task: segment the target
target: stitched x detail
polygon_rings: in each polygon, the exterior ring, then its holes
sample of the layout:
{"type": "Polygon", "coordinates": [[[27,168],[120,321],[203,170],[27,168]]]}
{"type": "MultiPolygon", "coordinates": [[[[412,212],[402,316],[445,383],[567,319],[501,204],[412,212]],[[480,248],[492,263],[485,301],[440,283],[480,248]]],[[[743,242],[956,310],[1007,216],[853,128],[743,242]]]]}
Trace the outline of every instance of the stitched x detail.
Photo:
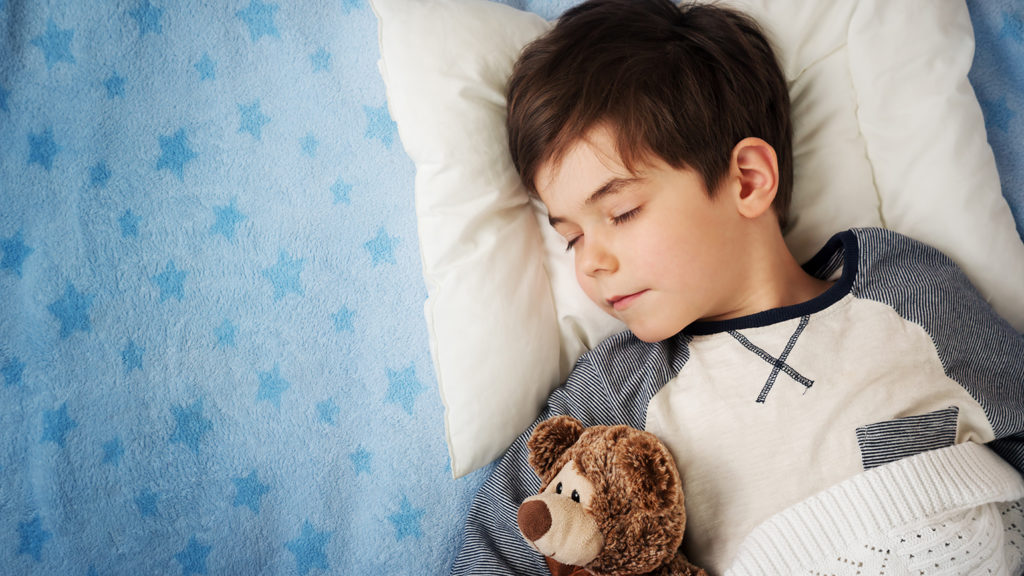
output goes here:
{"type": "Polygon", "coordinates": [[[780,372],[784,372],[797,382],[809,389],[815,381],[806,378],[786,363],[788,357],[809,321],[809,316],[802,316],[799,324],[779,358],[774,357],[753,343],[737,331],[733,330],[728,332],[740,343],[767,363],[773,366],[772,372],[757,398],[757,403],[764,403],[780,372]]]}

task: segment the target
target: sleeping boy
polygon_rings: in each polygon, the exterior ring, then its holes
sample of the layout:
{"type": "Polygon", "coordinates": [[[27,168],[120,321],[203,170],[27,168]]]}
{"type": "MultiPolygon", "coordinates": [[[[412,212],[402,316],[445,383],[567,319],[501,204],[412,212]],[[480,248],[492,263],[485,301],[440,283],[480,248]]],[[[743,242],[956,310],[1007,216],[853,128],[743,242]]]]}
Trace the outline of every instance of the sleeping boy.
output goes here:
{"type": "MultiPolygon", "coordinates": [[[[955,264],[934,249],[884,229],[839,231],[806,265],[797,263],[784,241],[793,175],[788,87],[765,36],[748,16],[714,5],[675,6],[670,0],[591,0],[568,11],[551,31],[525,48],[507,85],[510,154],[526,188],[544,202],[551,222],[574,255],[577,281],[590,299],[629,328],[581,356],[565,384],[552,393],[539,420],[566,413],[589,425],[624,424],[653,432],[671,448],[685,483],[687,517],[686,556],[713,574],[723,574],[740,551],[743,539],[765,520],[815,494],[872,469],[967,443],[997,454],[1019,472],[1024,466],[1024,339],[988,306],[955,264]]],[[[538,487],[524,446],[529,429],[510,448],[478,493],[467,522],[466,540],[453,570],[455,574],[545,574],[544,561],[523,542],[516,525],[516,506],[538,487]]],[[[973,469],[956,461],[942,474],[961,474],[969,484],[973,469]]]]}

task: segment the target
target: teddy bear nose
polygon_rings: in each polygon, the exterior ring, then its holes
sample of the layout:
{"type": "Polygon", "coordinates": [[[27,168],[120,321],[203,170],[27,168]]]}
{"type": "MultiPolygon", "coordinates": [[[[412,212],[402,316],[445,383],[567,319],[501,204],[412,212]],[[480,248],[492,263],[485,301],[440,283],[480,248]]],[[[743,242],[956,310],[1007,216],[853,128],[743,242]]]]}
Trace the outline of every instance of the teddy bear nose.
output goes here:
{"type": "Polygon", "coordinates": [[[528,500],[521,505],[518,511],[517,520],[520,529],[524,537],[532,541],[536,541],[545,535],[551,527],[552,523],[551,515],[546,504],[540,500],[528,500]]]}

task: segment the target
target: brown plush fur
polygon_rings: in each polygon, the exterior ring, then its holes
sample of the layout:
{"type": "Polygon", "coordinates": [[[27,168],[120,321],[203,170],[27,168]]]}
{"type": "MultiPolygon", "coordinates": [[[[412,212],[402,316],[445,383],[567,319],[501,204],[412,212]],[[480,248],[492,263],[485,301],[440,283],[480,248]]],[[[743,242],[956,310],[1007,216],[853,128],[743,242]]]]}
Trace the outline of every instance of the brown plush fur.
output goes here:
{"type": "Polygon", "coordinates": [[[701,575],[705,572],[689,564],[679,551],[685,526],[684,498],[679,475],[671,454],[654,435],[624,426],[584,428],[579,421],[567,416],[558,416],[539,424],[529,440],[530,463],[542,481],[542,491],[568,462],[573,461],[579,473],[593,485],[595,495],[589,509],[606,541],[599,556],[584,568],[596,576],[655,574],[701,575]]]}

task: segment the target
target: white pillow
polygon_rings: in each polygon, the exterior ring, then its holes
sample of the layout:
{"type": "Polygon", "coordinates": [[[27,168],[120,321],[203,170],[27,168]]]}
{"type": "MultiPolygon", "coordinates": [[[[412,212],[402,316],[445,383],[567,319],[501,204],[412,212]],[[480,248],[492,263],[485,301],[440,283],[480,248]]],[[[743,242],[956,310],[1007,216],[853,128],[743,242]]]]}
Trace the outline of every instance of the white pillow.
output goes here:
{"type": "MultiPolygon", "coordinates": [[[[549,391],[561,383],[581,353],[623,326],[591,305],[574,280],[571,257],[547,222],[542,204],[528,199],[511,164],[506,142],[504,85],[521,47],[551,26],[539,16],[482,0],[372,0],[379,23],[382,72],[391,112],[406,150],[416,166],[415,192],[423,269],[428,289],[426,312],[435,371],[443,401],[453,476],[459,477],[493,460],[536,418],[549,391]]],[[[1024,247],[1002,193],[979,106],[967,78],[974,46],[968,10],[963,2],[847,0],[826,3],[797,0],[735,0],[730,3],[758,18],[772,39],[791,88],[794,123],[795,186],[792,205],[794,224],[786,239],[798,259],[807,259],[835,232],[855,226],[884,226],[935,245],[957,261],[998,311],[1020,331],[1024,331],[1024,247]]]]}

